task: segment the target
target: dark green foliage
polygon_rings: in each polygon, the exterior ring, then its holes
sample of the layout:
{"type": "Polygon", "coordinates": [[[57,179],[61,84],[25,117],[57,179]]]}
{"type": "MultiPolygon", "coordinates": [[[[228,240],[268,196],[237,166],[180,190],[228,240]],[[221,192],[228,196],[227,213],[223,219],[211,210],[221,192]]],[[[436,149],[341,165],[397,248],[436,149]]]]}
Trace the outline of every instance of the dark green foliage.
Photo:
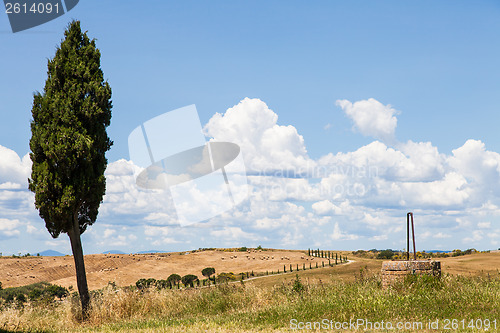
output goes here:
{"type": "Polygon", "coordinates": [[[194,283],[198,280],[198,277],[197,276],[192,274],[188,274],[188,275],[183,276],[181,281],[184,285],[184,286],[188,287],[186,286],[194,287],[194,283]]]}
{"type": "Polygon", "coordinates": [[[247,247],[242,247],[237,250],[241,252],[246,252],[248,250],[247,247]]]}
{"type": "Polygon", "coordinates": [[[0,298],[2,298],[7,302],[11,302],[15,299],[18,303],[18,305],[22,305],[28,298],[32,302],[44,301],[49,302],[53,301],[54,297],[58,297],[60,299],[67,296],[69,293],[66,288],[59,286],[50,284],[46,282],[42,282],[19,287],[13,287],[4,289],[0,291],[0,298]]]}
{"type": "Polygon", "coordinates": [[[206,267],[208,268],[204,268],[201,273],[202,273],[202,275],[208,278],[209,280],[211,275],[215,274],[215,268],[211,267],[206,267]]]}
{"type": "Polygon", "coordinates": [[[36,300],[40,298],[42,294],[42,290],[37,288],[36,288],[29,292],[28,296],[31,301],[32,301],[36,300]]]}
{"type": "Polygon", "coordinates": [[[69,295],[69,293],[67,289],[63,287],[55,285],[51,285],[47,287],[44,292],[53,297],[57,297],[60,299],[69,295]]]}
{"type": "Polygon", "coordinates": [[[257,245],[259,246],[255,249],[258,250],[263,250],[263,249],[261,245],[257,245]]]}
{"type": "Polygon", "coordinates": [[[393,255],[395,254],[393,250],[389,249],[387,249],[378,253],[377,258],[378,259],[392,259],[393,255]]]}
{"type": "Polygon", "coordinates": [[[311,250],[309,248],[308,250],[308,256],[312,255],[311,254],[311,250]]]}
{"type": "Polygon", "coordinates": [[[0,281],[0,290],[4,289],[2,287],[2,283],[0,281]]]}
{"type": "Polygon", "coordinates": [[[78,288],[82,306],[82,314],[85,319],[90,300],[84,265],[83,251],[80,235],[96,221],[99,207],[105,193],[106,181],[104,174],[107,164],[105,154],[113,144],[106,132],[111,120],[111,88],[104,78],[100,65],[100,52],[96,47],[95,40],[90,40],[85,31],[82,33],[79,21],[72,21],[65,32],[65,38],[57,49],[54,58],[48,61],[47,79],[42,93],[36,92],[33,97],[30,146],[32,166],[29,188],[35,195],[35,205],[49,232],[54,239],[62,233],[68,233],[74,257],[78,288]]]}
{"type": "Polygon", "coordinates": [[[299,293],[299,294],[303,292],[305,289],[304,285],[302,283],[299,278],[298,274],[296,274],[296,278],[293,282],[292,290],[295,292],[299,293]]]}
{"type": "Polygon", "coordinates": [[[136,282],[136,287],[141,290],[146,289],[152,287],[156,285],[156,281],[154,278],[150,278],[148,279],[140,279],[137,281],[136,282]]]}
{"type": "Polygon", "coordinates": [[[461,249],[456,249],[452,251],[452,257],[455,257],[465,255],[471,254],[477,252],[477,250],[472,248],[466,250],[464,251],[459,250],[461,249]]]}
{"type": "Polygon", "coordinates": [[[106,127],[110,125],[111,113],[111,89],[108,83],[104,81],[103,73],[100,67],[100,53],[95,44],[95,40],[90,40],[86,33],[82,33],[79,21],[73,21],[65,32],[65,38],[57,49],[55,57],[48,62],[48,74],[43,93],[35,93],[33,102],[31,127],[32,135],[30,142],[31,151],[30,156],[33,163],[29,189],[35,193],[35,205],[46,224],[47,229],[54,238],[68,231],[75,215],[77,216],[81,234],[96,221],[99,206],[105,193],[105,179],[104,174],[107,164],[105,154],[110,148],[113,142],[107,136],[106,127]]]}
{"type": "Polygon", "coordinates": [[[18,295],[17,293],[16,300],[19,302],[17,303],[24,304],[22,303],[26,302],[26,297],[23,293],[19,293],[18,295]]]}
{"type": "Polygon", "coordinates": [[[169,287],[169,282],[167,280],[163,280],[163,279],[161,280],[157,280],[156,283],[156,287],[159,289],[167,289],[165,288],[169,287]]]}
{"type": "Polygon", "coordinates": [[[167,279],[168,284],[169,282],[169,287],[171,288],[177,284],[181,281],[181,276],[177,274],[173,273],[175,274],[171,274],[167,279]]]}

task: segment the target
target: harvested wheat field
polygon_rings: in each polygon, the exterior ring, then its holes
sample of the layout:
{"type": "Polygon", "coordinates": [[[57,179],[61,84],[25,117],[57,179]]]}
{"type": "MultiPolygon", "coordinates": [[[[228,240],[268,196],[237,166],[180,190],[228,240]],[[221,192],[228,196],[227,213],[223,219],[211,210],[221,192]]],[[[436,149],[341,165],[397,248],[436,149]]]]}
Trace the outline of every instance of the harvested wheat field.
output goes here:
{"type": "Polygon", "coordinates": [[[490,253],[476,253],[463,256],[443,258],[437,258],[441,263],[443,272],[456,275],[483,275],[494,274],[498,275],[500,271],[500,252],[495,251],[490,253]]]}
{"type": "MultiPolygon", "coordinates": [[[[288,271],[290,265],[295,269],[298,264],[301,269],[304,265],[321,265],[321,260],[328,264],[328,259],[310,257],[302,251],[276,250],[268,250],[264,251],[254,250],[250,252],[209,250],[211,251],[204,251],[149,254],[101,254],[85,255],[85,261],[89,290],[99,289],[114,281],[119,286],[133,285],[138,279],[145,278],[166,279],[170,274],[175,273],[180,275],[193,274],[202,279],[201,270],[206,267],[215,267],[216,273],[227,272],[232,272],[236,274],[242,272],[261,272],[282,270],[285,264],[288,271]]],[[[44,281],[65,287],[76,286],[75,269],[72,255],[62,257],[24,257],[20,258],[0,257],[0,279],[5,287],[14,287],[44,281]]]]}

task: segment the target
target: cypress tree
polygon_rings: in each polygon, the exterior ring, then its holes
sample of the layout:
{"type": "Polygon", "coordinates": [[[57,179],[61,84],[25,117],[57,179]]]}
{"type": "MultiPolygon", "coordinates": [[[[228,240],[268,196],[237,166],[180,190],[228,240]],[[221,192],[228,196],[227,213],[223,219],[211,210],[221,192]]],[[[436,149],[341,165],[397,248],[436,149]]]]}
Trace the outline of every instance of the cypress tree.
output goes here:
{"type": "Polygon", "coordinates": [[[84,318],[86,317],[90,299],[86,277],[81,236],[97,219],[98,209],[105,193],[106,185],[104,174],[107,164],[105,154],[110,148],[113,142],[107,136],[106,127],[110,125],[111,115],[111,87],[104,80],[100,64],[100,52],[96,47],[95,40],[90,40],[86,32],[82,33],[79,21],[72,21],[64,33],[65,37],[57,49],[54,58],[48,61],[48,75],[43,92],[36,92],[33,99],[31,128],[30,157],[33,162],[29,188],[35,195],[35,205],[51,236],[56,239],[62,232],[68,234],[74,258],[78,290],[80,296],[84,318]]]}

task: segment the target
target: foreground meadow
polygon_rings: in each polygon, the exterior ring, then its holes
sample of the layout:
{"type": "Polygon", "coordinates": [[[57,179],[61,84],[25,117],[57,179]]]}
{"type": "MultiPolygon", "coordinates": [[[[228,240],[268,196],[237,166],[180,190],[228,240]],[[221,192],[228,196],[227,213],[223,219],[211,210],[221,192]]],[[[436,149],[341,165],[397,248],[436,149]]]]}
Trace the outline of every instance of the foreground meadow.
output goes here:
{"type": "Polygon", "coordinates": [[[345,323],[364,319],[364,326],[346,326],[339,331],[366,331],[368,323],[390,322],[394,327],[398,323],[423,323],[407,331],[444,331],[447,319],[453,331],[472,332],[471,319],[475,329],[480,322],[483,330],[488,324],[489,332],[500,331],[500,275],[460,276],[445,274],[439,279],[425,277],[411,278],[393,288],[383,290],[378,276],[365,265],[352,275],[352,279],[342,279],[334,275],[329,278],[312,279],[306,275],[290,274],[271,287],[262,287],[255,282],[222,284],[216,287],[180,290],[158,289],[153,288],[141,291],[134,288],[119,288],[111,284],[93,294],[92,308],[86,323],[80,322],[77,297],[69,297],[57,303],[27,305],[21,308],[14,305],[4,306],[0,312],[0,332],[255,332],[277,332],[292,331],[301,324],[313,326],[315,322],[345,323]],[[439,330],[427,329],[426,325],[438,320],[439,330]]]}

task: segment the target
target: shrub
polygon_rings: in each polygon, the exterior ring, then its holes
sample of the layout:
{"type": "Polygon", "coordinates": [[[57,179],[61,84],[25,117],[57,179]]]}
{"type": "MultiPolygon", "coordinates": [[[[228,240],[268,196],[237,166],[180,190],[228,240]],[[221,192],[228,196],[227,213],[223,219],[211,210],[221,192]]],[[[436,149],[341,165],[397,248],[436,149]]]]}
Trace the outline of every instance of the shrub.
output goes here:
{"type": "Polygon", "coordinates": [[[41,297],[42,295],[42,291],[38,288],[36,288],[29,292],[28,296],[31,301],[35,301],[41,297]]]}
{"type": "MultiPolygon", "coordinates": [[[[218,273],[217,280],[219,282],[223,282],[236,281],[238,278],[232,272],[228,273],[223,272],[219,274],[218,273]]],[[[247,272],[247,278],[249,277],[247,272]]]]}
{"type": "Polygon", "coordinates": [[[163,279],[161,280],[157,280],[156,283],[156,287],[161,290],[161,289],[165,289],[170,285],[168,281],[163,279]]]}
{"type": "Polygon", "coordinates": [[[63,287],[55,285],[50,285],[45,289],[45,293],[53,297],[58,297],[60,300],[61,298],[66,296],[70,294],[69,293],[67,289],[63,287]]]}
{"type": "Polygon", "coordinates": [[[241,252],[246,252],[248,250],[247,247],[242,247],[237,250],[241,252]]]}
{"type": "Polygon", "coordinates": [[[148,278],[150,279],[141,279],[136,282],[136,287],[140,290],[146,289],[152,287],[150,286],[154,286],[156,284],[156,280],[152,278],[148,278]]]}
{"type": "Polygon", "coordinates": [[[390,249],[387,249],[382,251],[377,255],[377,259],[392,259],[393,255],[394,255],[394,251],[390,249]]]}
{"type": "Polygon", "coordinates": [[[12,287],[0,290],[0,297],[9,302],[13,301],[19,294],[23,294],[24,296],[28,296],[29,299],[33,301],[40,299],[46,298],[49,302],[53,300],[53,297],[59,293],[63,294],[68,293],[66,289],[62,287],[50,284],[46,282],[40,282],[32,284],[18,287],[12,287]]]}
{"type": "Polygon", "coordinates": [[[306,289],[300,280],[298,273],[297,275],[296,273],[296,278],[293,283],[292,290],[300,294],[301,293],[306,289]]]}

